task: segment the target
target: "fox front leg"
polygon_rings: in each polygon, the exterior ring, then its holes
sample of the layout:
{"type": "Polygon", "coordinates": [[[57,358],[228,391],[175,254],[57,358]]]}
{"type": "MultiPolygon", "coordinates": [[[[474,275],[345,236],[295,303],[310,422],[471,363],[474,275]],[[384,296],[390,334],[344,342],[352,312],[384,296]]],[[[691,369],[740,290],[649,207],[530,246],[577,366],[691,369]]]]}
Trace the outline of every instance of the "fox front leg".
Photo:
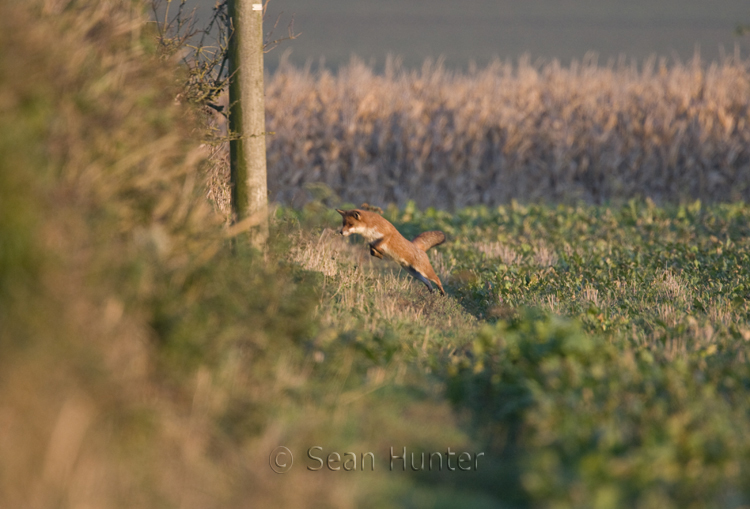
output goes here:
{"type": "Polygon", "coordinates": [[[369,244],[370,252],[371,255],[380,259],[384,259],[383,258],[384,253],[383,252],[379,247],[382,242],[382,238],[374,241],[369,244]]]}
{"type": "Polygon", "coordinates": [[[370,247],[370,253],[371,255],[380,259],[383,259],[383,254],[379,251],[378,251],[376,247],[371,244],[369,247],[370,247]]]}

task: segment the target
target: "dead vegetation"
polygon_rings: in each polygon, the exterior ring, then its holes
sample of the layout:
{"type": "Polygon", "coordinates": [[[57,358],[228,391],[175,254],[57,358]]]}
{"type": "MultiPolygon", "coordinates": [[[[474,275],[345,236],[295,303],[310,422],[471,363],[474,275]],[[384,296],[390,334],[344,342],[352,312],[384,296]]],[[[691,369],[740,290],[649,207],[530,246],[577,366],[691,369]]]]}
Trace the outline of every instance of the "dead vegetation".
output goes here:
{"type": "Polygon", "coordinates": [[[523,58],[516,64],[501,61],[463,75],[427,61],[421,70],[406,70],[390,59],[382,76],[355,59],[335,75],[326,70],[315,72],[283,64],[267,81],[267,128],[276,134],[268,137],[269,186],[272,199],[298,206],[306,201],[305,184],[322,182],[347,202],[403,205],[413,199],[421,209],[432,205],[447,210],[475,204],[495,205],[517,199],[527,202],[542,200],[566,201],[579,199],[594,203],[645,196],[660,202],[700,199],[705,202],[750,199],[750,70],[747,62],[735,56],[709,65],[696,58],[690,63],[671,63],[653,58],[639,65],[598,66],[592,58],[566,68],[555,62],[539,66],[523,58]]]}

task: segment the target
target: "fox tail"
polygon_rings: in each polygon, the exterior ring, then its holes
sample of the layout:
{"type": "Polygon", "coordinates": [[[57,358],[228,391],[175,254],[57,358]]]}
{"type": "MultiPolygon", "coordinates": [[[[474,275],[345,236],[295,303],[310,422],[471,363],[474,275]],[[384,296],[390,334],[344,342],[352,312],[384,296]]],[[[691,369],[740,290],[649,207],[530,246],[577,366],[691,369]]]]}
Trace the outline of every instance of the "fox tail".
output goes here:
{"type": "Polygon", "coordinates": [[[446,238],[445,234],[440,231],[428,231],[422,233],[412,240],[413,244],[420,249],[426,252],[427,250],[437,245],[439,245],[445,242],[446,238]]]}

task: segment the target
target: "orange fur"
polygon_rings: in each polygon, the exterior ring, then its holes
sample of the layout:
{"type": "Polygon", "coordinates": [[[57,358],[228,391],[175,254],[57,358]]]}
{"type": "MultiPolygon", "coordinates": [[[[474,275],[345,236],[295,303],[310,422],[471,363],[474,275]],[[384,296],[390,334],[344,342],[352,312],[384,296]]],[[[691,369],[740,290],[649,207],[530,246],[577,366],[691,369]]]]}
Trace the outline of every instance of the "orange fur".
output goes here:
{"type": "Polygon", "coordinates": [[[442,295],[446,294],[439,279],[434,271],[426,254],[427,250],[445,241],[445,235],[439,231],[431,231],[422,233],[411,242],[404,238],[390,222],[375,212],[357,209],[347,211],[336,209],[342,217],[343,221],[340,233],[345,236],[355,233],[363,236],[369,245],[371,255],[380,258],[387,257],[397,262],[416,278],[425,284],[429,290],[433,291],[432,282],[437,286],[442,295]]]}

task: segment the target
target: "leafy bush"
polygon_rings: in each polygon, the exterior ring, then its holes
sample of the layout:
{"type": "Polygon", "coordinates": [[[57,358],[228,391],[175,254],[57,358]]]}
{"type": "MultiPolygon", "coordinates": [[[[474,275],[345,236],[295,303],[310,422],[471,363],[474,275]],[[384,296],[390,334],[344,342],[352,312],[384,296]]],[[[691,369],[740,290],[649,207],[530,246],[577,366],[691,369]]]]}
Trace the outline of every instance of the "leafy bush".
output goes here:
{"type": "MultiPolygon", "coordinates": [[[[696,354],[668,362],[658,362],[648,350],[613,344],[584,333],[579,326],[558,318],[527,314],[512,322],[485,326],[469,350],[445,361],[449,396],[456,405],[470,409],[478,427],[500,462],[518,465],[518,470],[504,473],[518,479],[526,495],[537,505],[560,507],[722,507],[746,504],[748,479],[747,461],[750,445],[747,417],[750,405],[746,390],[750,377],[746,360],[738,362],[735,352],[709,356],[696,354]]],[[[512,485],[511,480],[500,480],[502,486],[512,485]]]]}

